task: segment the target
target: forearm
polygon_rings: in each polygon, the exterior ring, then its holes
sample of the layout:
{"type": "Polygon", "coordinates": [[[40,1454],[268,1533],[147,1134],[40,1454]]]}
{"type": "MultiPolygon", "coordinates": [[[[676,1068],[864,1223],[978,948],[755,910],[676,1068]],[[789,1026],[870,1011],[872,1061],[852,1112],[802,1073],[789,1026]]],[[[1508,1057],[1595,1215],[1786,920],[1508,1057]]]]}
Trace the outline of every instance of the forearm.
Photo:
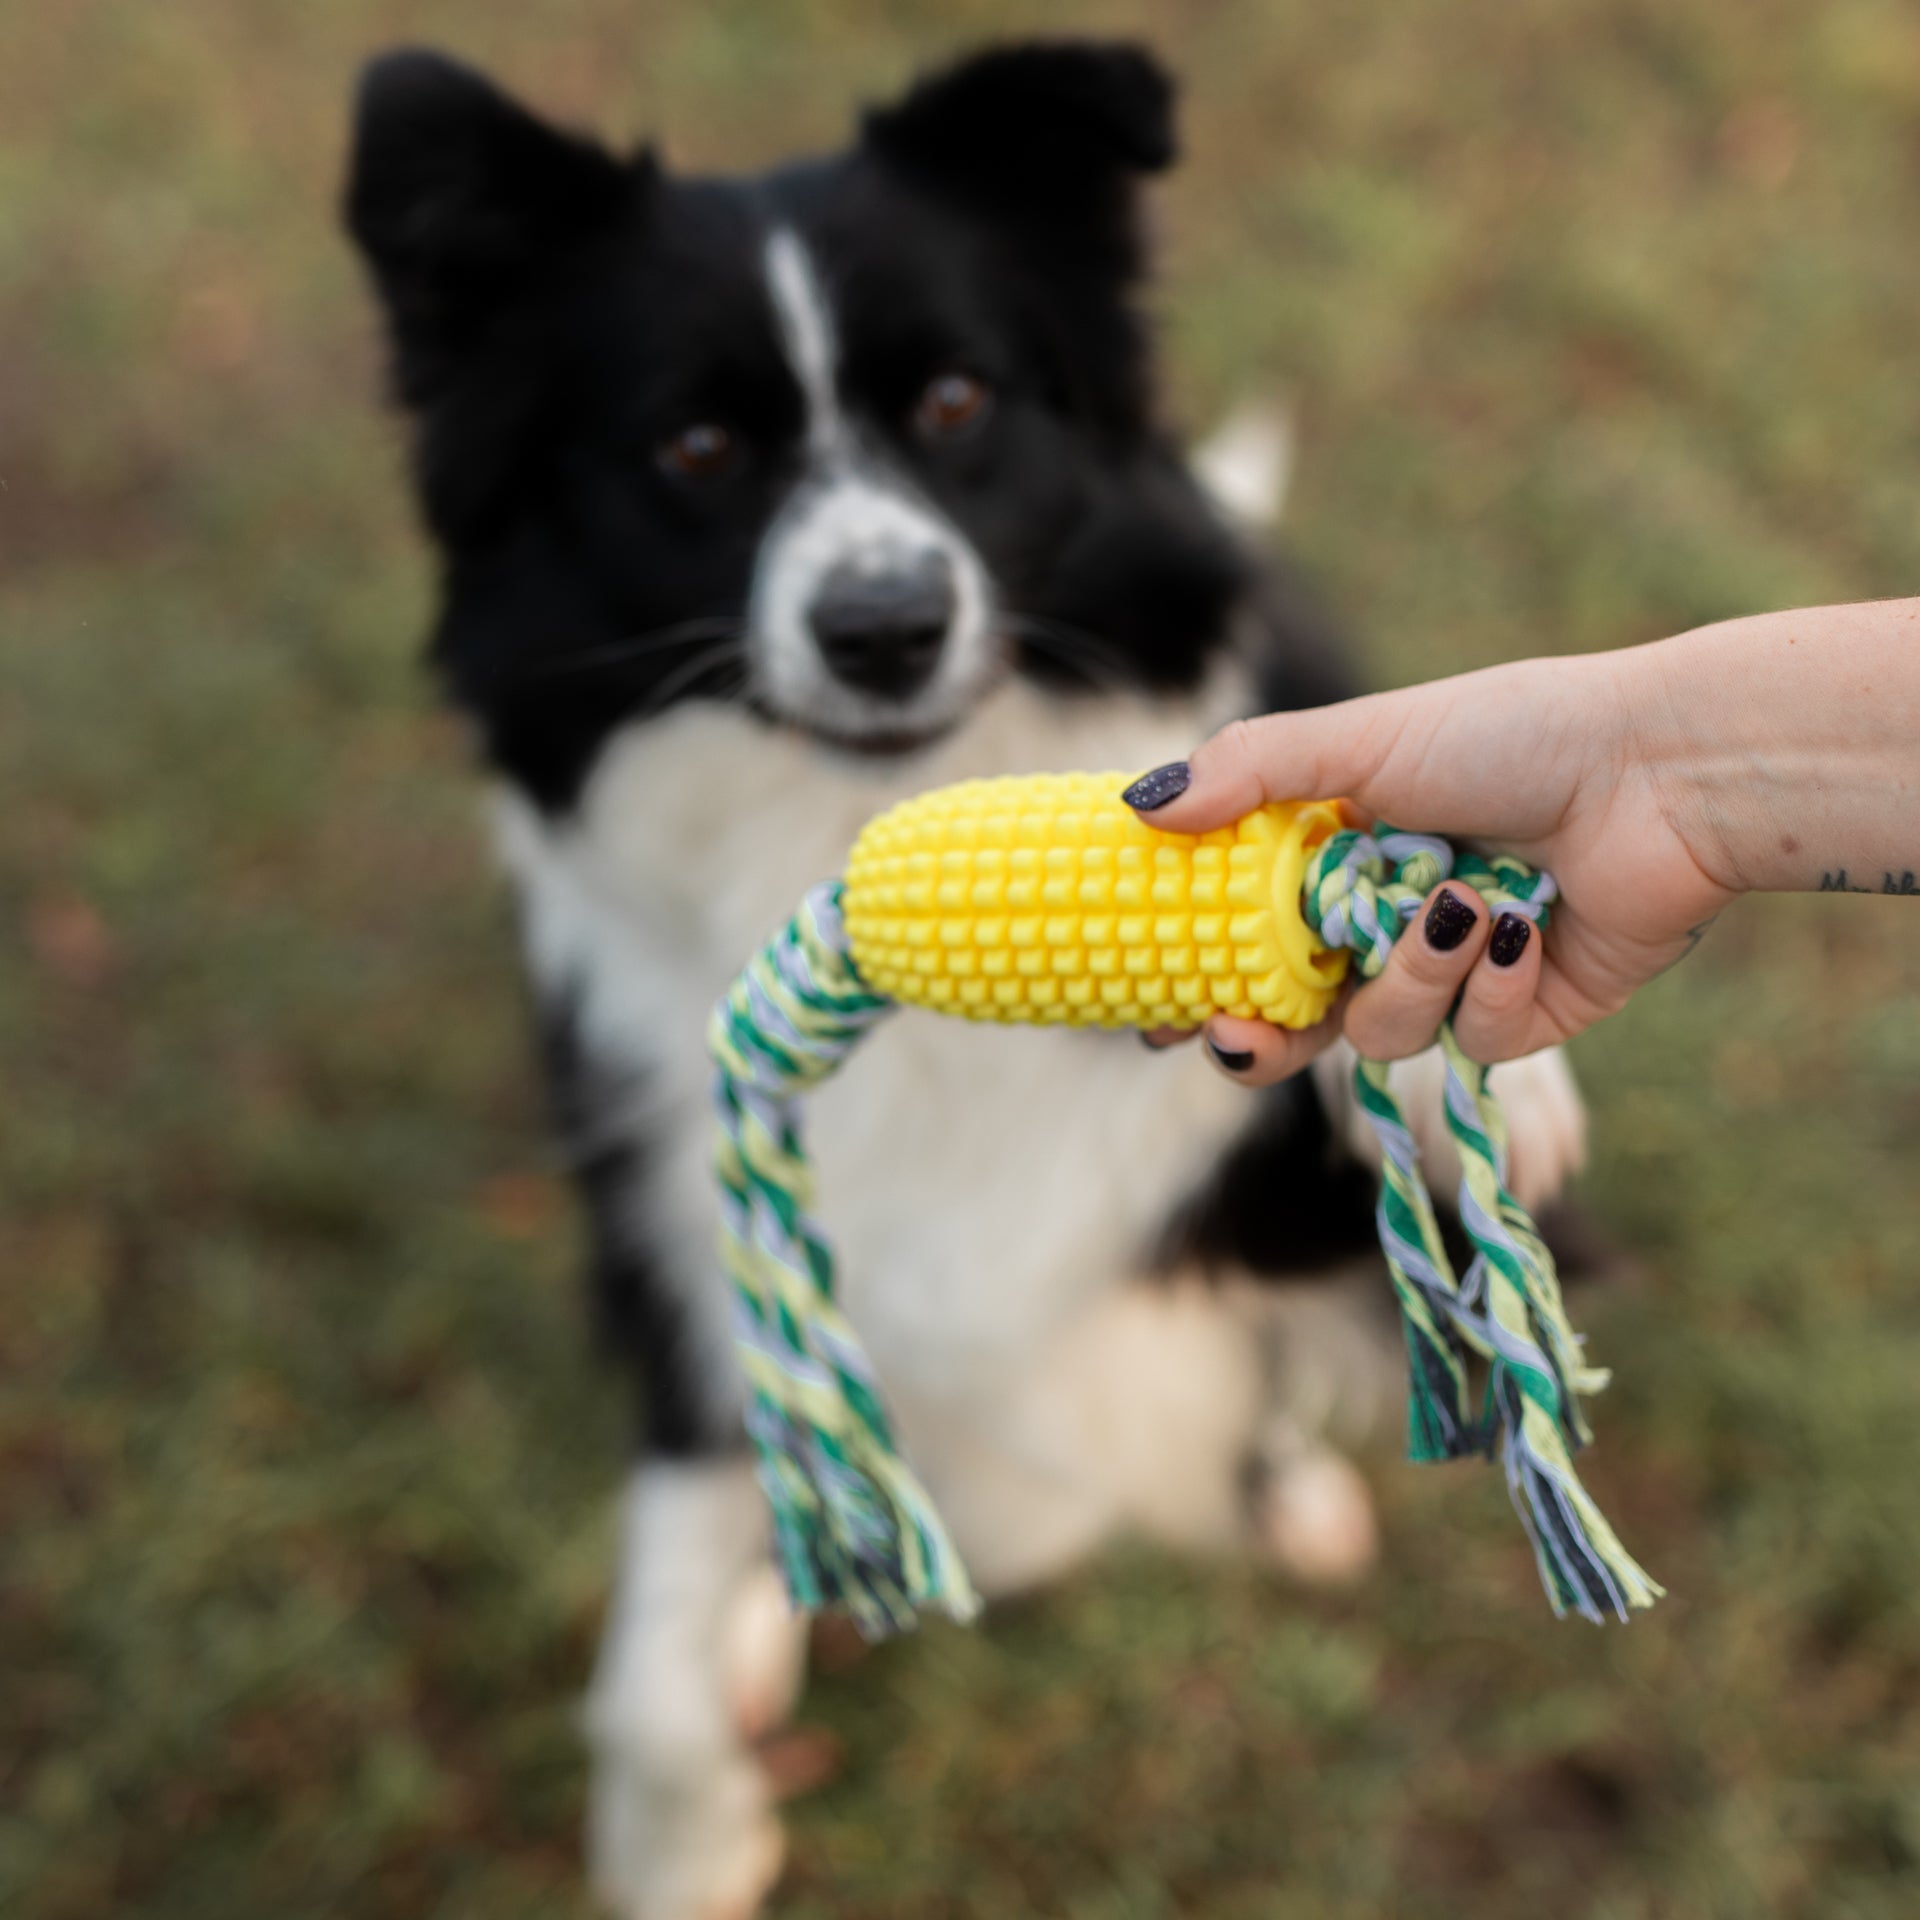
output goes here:
{"type": "Polygon", "coordinates": [[[1663,789],[1673,819],[1711,877],[1735,890],[1838,891],[1920,894],[1920,602],[1910,599],[1776,613],[1723,623],[1618,656],[1634,745],[1663,789]]]}

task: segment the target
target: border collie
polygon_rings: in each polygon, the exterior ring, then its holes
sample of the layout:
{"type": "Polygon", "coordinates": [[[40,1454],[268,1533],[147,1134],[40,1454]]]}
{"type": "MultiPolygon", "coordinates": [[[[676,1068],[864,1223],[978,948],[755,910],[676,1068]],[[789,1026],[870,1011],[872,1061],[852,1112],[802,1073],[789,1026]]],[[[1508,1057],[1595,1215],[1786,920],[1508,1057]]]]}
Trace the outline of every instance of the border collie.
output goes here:
{"type": "MultiPolygon", "coordinates": [[[[747,1914],[776,1874],[781,1838],[751,1746],[793,1703],[803,1644],[773,1581],[714,1246],[705,1016],[738,966],[889,801],[956,777],[1074,767],[1141,769],[1177,756],[1234,713],[1328,701],[1352,690],[1339,648],[1284,569],[1259,557],[1158,420],[1140,289],[1139,186],[1175,156],[1171,85],[1151,56],[1123,44],[1041,43],[984,52],[866,114],[848,149],[749,178],[690,178],[543,123],[473,72],[431,52],[394,52],[368,68],[359,97],[346,215],[384,305],[425,515],[444,567],[433,659],[489,765],[561,1135],[584,1197],[601,1328],[638,1374],[641,1440],[626,1492],[623,1557],[590,1701],[592,1874],[616,1911],[649,1920],[747,1914]]],[[[849,1299],[913,1456],[988,1596],[1046,1580],[1122,1526],[1199,1549],[1246,1543],[1302,1573],[1354,1571],[1372,1552],[1365,1488],[1324,1437],[1337,1400],[1366,1403],[1384,1350],[1328,1289],[1252,1285],[1337,1264],[1370,1243],[1370,1184],[1336,1105],[1305,1085],[1256,1100],[1185,1055],[1100,1032],[1005,1030],[906,1017],[875,1036],[855,1072],[812,1101],[811,1132],[849,1299]]],[[[1579,1160],[1582,1113],[1564,1066],[1549,1056],[1503,1070],[1539,1198],[1579,1160]]],[[[1221,462],[1258,495],[1261,442],[1243,433],[1221,462]]]]}

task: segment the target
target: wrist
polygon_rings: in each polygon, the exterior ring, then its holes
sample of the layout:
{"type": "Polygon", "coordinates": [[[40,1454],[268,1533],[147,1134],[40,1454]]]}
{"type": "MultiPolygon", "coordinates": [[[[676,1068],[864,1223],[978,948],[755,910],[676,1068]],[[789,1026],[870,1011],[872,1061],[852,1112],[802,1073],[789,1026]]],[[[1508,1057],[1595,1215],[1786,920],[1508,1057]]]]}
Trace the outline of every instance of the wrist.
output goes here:
{"type": "Polygon", "coordinates": [[[1920,782],[1915,781],[1920,699],[1913,663],[1920,640],[1920,601],[1798,610],[1729,621],[1613,656],[1636,769],[1645,776],[1670,827],[1707,876],[1729,891],[1881,890],[1882,877],[1920,866],[1920,782]]]}
{"type": "Polygon", "coordinates": [[[1756,857],[1763,837],[1772,829],[1766,804],[1777,783],[1761,772],[1762,731],[1747,698],[1750,676],[1725,670],[1730,638],[1719,629],[1707,627],[1608,656],[1623,717],[1620,732],[1628,757],[1621,776],[1645,781],[1660,817],[1703,875],[1731,896],[1755,890],[1756,857]]]}

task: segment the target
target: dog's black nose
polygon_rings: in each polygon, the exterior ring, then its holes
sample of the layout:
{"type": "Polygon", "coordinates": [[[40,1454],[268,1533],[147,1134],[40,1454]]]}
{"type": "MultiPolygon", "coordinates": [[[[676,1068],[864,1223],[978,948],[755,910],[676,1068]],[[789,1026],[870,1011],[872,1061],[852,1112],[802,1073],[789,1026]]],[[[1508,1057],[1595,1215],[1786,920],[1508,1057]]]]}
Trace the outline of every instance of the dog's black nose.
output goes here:
{"type": "Polygon", "coordinates": [[[934,673],[956,608],[953,569],[947,556],[935,551],[913,561],[871,571],[841,565],[826,574],[808,616],[824,662],[836,677],[854,689],[888,698],[904,699],[924,686],[934,673]]]}

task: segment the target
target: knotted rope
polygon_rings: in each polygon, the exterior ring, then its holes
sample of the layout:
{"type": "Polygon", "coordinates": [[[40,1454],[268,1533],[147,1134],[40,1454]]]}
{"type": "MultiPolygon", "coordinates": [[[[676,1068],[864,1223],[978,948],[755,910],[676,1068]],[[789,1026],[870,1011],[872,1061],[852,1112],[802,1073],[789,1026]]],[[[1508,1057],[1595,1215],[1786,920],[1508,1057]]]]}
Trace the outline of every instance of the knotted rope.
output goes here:
{"type": "MultiPolygon", "coordinates": [[[[793,919],[752,960],[714,1011],[708,1032],[720,1124],[721,1254],[734,1290],[736,1339],[748,1387],[747,1421],[788,1587],[801,1608],[843,1603],[870,1637],[906,1628],[927,1605],[968,1620],[979,1604],[931,1499],[898,1452],[872,1367],[834,1294],[832,1251],[812,1216],[813,1180],[800,1137],[798,1096],[830,1075],[895,1003],[863,986],[848,950],[837,881],[814,887],[793,919]]],[[[1384,1151],[1378,1229],[1402,1312],[1410,1364],[1410,1457],[1426,1461],[1499,1451],[1551,1604],[1595,1620],[1649,1605],[1660,1590],[1632,1560],[1579,1482],[1571,1456],[1589,1437],[1578,1399],[1605,1386],[1606,1373],[1586,1366],[1562,1304],[1552,1259],[1531,1220],[1505,1187],[1506,1131],[1483,1068],[1462,1055],[1449,1022],[1443,1029],[1447,1124],[1461,1156],[1460,1218],[1475,1251],[1465,1277],[1455,1278],[1409,1132],[1380,1062],[1359,1063],[1355,1090],[1384,1151]],[[1477,1359],[1488,1372],[1479,1408],[1473,1407],[1468,1365],[1477,1359]]],[[[1379,973],[1396,938],[1438,880],[1455,876],[1479,891],[1491,909],[1545,922],[1554,882],[1509,857],[1457,854],[1442,840],[1384,830],[1333,835],[1314,855],[1303,890],[1306,921],[1328,946],[1352,949],[1364,978],[1379,973]]]]}

